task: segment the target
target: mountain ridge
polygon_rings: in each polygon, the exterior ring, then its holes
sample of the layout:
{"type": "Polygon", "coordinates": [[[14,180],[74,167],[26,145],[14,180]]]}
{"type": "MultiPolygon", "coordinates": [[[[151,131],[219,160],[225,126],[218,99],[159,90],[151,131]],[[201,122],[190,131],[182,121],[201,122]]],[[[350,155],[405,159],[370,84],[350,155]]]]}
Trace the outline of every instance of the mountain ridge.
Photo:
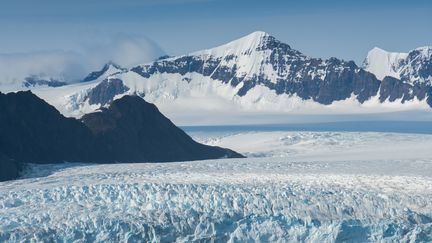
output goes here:
{"type": "Polygon", "coordinates": [[[114,74],[127,71],[127,69],[120,66],[112,61],[110,61],[104,65],[101,70],[97,71],[94,71],[88,74],[81,82],[89,82],[94,81],[100,79],[105,79],[110,76],[114,74]]]}

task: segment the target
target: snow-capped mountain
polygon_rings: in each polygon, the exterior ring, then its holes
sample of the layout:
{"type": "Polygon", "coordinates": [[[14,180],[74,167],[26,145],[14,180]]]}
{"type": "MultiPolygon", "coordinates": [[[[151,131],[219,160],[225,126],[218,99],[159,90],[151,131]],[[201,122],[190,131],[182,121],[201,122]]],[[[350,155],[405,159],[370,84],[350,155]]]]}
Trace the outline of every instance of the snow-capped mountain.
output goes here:
{"type": "Polygon", "coordinates": [[[399,99],[403,102],[415,99],[422,100],[426,99],[428,104],[432,106],[431,88],[432,84],[432,47],[422,47],[413,50],[407,53],[396,53],[388,52],[379,48],[375,48],[370,51],[364,62],[364,69],[376,75],[376,77],[382,80],[380,91],[380,100],[383,101],[387,99],[392,102],[399,99]]]}
{"type": "Polygon", "coordinates": [[[59,92],[41,91],[36,93],[67,115],[79,116],[108,104],[113,100],[127,94],[137,94],[154,103],[170,116],[170,112],[165,107],[175,111],[194,109],[232,111],[234,110],[291,112],[318,111],[333,109],[343,112],[350,112],[389,109],[393,110],[414,109],[429,109],[430,82],[416,81],[432,73],[427,64],[431,62],[429,49],[418,49],[406,55],[393,55],[387,56],[374,49],[366,62],[367,69],[358,66],[352,61],[346,61],[335,58],[324,59],[309,57],[264,32],[257,31],[239,39],[217,47],[180,56],[160,58],[154,62],[136,66],[127,71],[114,66],[106,67],[99,72],[90,74],[86,79],[95,81],[63,89],[59,92]],[[417,66],[410,71],[400,71],[400,76],[387,77],[381,80],[381,76],[387,76],[393,68],[379,74],[380,66],[396,63],[405,56],[406,62],[417,66]],[[410,82],[399,80],[398,77],[402,77],[410,82]]]}
{"type": "Polygon", "coordinates": [[[86,98],[91,105],[99,101],[103,105],[110,102],[114,96],[127,89],[149,96],[156,101],[162,99],[176,99],[186,95],[192,95],[193,91],[198,91],[196,86],[212,86],[216,85],[224,87],[224,91],[213,90],[209,93],[218,93],[228,99],[237,99],[254,103],[251,99],[267,99],[267,95],[262,92],[274,93],[278,95],[296,96],[304,100],[311,100],[323,104],[330,104],[334,101],[348,99],[353,93],[359,102],[363,102],[378,91],[379,81],[371,74],[364,71],[355,65],[353,61],[347,62],[334,58],[326,60],[308,57],[264,32],[255,32],[244,37],[224,45],[211,49],[196,52],[188,55],[163,59],[147,64],[132,68],[128,74],[115,76],[117,81],[107,80],[92,91],[110,89],[114,91],[108,99],[102,101],[98,98],[102,95],[97,92],[92,92],[86,98]],[[119,79],[127,88],[119,89],[119,79]],[[185,91],[180,87],[187,85],[185,91]]]}
{"type": "Polygon", "coordinates": [[[92,81],[99,80],[101,81],[114,74],[115,74],[127,71],[127,69],[122,67],[119,65],[111,61],[107,63],[106,63],[101,70],[92,72],[85,77],[81,82],[88,82],[92,81]]]}
{"type": "Polygon", "coordinates": [[[364,69],[376,75],[377,78],[381,80],[388,76],[399,79],[409,84],[422,83],[432,83],[432,45],[427,47],[421,47],[413,50],[407,53],[402,53],[388,52],[382,49],[375,47],[369,52],[364,62],[364,69]]]}

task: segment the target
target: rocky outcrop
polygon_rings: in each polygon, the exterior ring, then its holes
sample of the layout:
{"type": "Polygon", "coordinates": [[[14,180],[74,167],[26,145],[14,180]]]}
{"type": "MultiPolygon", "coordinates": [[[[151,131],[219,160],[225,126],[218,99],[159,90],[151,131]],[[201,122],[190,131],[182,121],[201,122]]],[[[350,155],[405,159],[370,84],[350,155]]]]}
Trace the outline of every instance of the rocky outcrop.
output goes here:
{"type": "Polygon", "coordinates": [[[96,80],[102,78],[100,77],[105,77],[118,73],[123,72],[128,70],[124,68],[123,68],[119,65],[113,62],[109,62],[103,66],[101,70],[92,72],[85,77],[81,82],[88,82],[96,80]]]}
{"type": "Polygon", "coordinates": [[[121,94],[122,94],[128,91],[129,89],[128,87],[124,85],[122,80],[114,78],[108,78],[99,83],[97,86],[89,91],[86,97],[90,105],[97,104],[101,104],[103,105],[111,103],[116,95],[121,94]]]}
{"type": "Polygon", "coordinates": [[[432,47],[423,47],[410,51],[405,59],[401,60],[399,67],[400,79],[403,81],[411,83],[426,83],[431,85],[432,81],[432,47]]]}
{"type": "Polygon", "coordinates": [[[423,100],[431,95],[431,88],[428,84],[424,83],[417,83],[411,84],[401,80],[388,76],[387,76],[381,81],[380,94],[379,98],[381,102],[388,101],[393,102],[399,99],[401,100],[401,103],[405,103],[407,101],[412,100],[415,98],[419,100],[423,100]]]}

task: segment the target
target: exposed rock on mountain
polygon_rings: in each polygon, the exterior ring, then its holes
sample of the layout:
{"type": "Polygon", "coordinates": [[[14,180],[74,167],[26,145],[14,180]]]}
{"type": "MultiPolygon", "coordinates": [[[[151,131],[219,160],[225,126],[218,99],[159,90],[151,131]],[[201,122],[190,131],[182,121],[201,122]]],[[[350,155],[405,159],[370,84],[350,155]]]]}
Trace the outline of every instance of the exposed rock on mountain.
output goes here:
{"type": "Polygon", "coordinates": [[[111,103],[116,95],[125,93],[125,92],[129,91],[129,88],[123,84],[122,80],[114,78],[107,78],[101,82],[96,86],[92,89],[89,92],[87,97],[90,105],[97,104],[106,104],[111,103]]]}
{"type": "Polygon", "coordinates": [[[370,51],[364,62],[364,66],[365,70],[374,73],[378,78],[382,80],[380,92],[380,101],[383,102],[386,100],[393,102],[400,98],[402,103],[413,99],[424,100],[432,107],[432,88],[432,47],[422,47],[411,51],[408,53],[395,53],[387,52],[379,48],[375,48],[370,51]]]}
{"type": "Polygon", "coordinates": [[[430,85],[432,82],[432,47],[421,47],[406,53],[400,53],[388,52],[379,48],[375,48],[369,51],[368,55],[363,64],[365,69],[366,70],[376,75],[381,80],[388,76],[393,77],[410,84],[419,83],[426,83],[430,85]]]}
{"type": "Polygon", "coordinates": [[[82,82],[88,82],[96,80],[103,80],[110,76],[111,75],[127,71],[127,69],[123,68],[119,65],[113,62],[107,62],[109,63],[105,64],[101,70],[92,72],[83,79],[82,82]]]}
{"type": "Polygon", "coordinates": [[[67,83],[63,81],[59,81],[51,78],[45,79],[47,78],[43,78],[36,76],[32,76],[25,78],[25,81],[23,82],[23,86],[27,88],[30,88],[39,86],[58,87],[62,86],[67,85],[67,83]]]}

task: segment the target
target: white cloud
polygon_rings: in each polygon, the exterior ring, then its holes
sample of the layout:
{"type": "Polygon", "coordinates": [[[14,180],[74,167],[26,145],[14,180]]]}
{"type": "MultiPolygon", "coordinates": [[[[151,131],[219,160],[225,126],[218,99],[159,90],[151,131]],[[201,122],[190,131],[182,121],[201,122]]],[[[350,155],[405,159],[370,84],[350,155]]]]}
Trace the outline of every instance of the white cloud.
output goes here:
{"type": "Polygon", "coordinates": [[[128,67],[152,61],[156,58],[164,54],[161,48],[151,40],[142,36],[123,34],[118,34],[108,38],[102,39],[98,39],[98,41],[90,43],[86,43],[82,45],[82,51],[91,63],[91,65],[99,65],[106,62],[109,60],[113,61],[121,65],[128,67]]]}
{"type": "Polygon", "coordinates": [[[0,91],[8,91],[17,89],[25,78],[31,75],[37,75],[42,77],[58,79],[67,82],[75,82],[85,77],[89,72],[100,69],[106,62],[113,61],[125,67],[131,67],[138,64],[149,62],[160,56],[164,53],[154,42],[145,37],[139,36],[134,36],[122,34],[117,35],[82,44],[75,50],[64,51],[58,50],[38,51],[25,53],[16,53],[0,54],[0,91]]]}

